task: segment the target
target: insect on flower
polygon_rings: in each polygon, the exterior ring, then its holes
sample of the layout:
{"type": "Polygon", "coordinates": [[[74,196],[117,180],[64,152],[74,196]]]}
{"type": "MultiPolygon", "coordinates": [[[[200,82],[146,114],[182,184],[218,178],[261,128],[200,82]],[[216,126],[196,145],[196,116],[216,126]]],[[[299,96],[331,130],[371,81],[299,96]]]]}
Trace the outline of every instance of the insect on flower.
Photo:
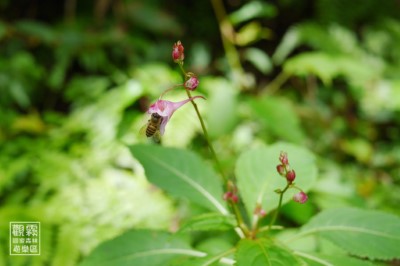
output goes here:
{"type": "Polygon", "coordinates": [[[161,142],[161,138],[160,127],[163,120],[163,116],[162,118],[158,113],[152,113],[150,118],[146,124],[140,129],[140,133],[146,135],[147,138],[152,137],[153,139],[156,143],[160,143],[161,142]]]}
{"type": "Polygon", "coordinates": [[[173,102],[165,100],[160,99],[149,107],[148,112],[151,116],[147,123],[141,128],[140,133],[143,134],[145,133],[147,137],[152,137],[155,142],[160,143],[161,137],[165,131],[165,127],[175,111],[183,105],[190,101],[191,101],[197,98],[205,98],[202,96],[195,96],[188,99],[178,102],[173,102]]]}

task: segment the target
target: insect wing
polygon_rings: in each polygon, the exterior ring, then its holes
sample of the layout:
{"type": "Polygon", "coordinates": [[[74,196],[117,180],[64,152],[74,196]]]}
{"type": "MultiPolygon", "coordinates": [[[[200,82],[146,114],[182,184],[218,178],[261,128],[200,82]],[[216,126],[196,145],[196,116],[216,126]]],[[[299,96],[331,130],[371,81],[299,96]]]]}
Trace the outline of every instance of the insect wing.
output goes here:
{"type": "Polygon", "coordinates": [[[153,140],[157,143],[161,143],[161,134],[159,130],[158,130],[154,133],[153,138],[153,140]]]}
{"type": "Polygon", "coordinates": [[[146,131],[148,126],[148,122],[140,128],[139,133],[141,135],[146,135],[146,131]]]}

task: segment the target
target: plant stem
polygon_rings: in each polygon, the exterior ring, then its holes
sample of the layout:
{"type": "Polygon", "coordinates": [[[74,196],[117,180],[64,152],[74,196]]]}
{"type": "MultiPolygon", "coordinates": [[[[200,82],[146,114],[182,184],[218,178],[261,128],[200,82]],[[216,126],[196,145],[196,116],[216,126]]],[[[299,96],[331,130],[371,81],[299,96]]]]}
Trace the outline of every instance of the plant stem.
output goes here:
{"type": "Polygon", "coordinates": [[[289,182],[284,189],[280,192],[280,196],[278,206],[271,221],[269,225],[269,230],[270,230],[272,226],[275,222],[278,216],[282,203],[283,196],[286,191],[287,191],[290,186],[289,182]]]}
{"type": "MultiPolygon", "coordinates": [[[[225,184],[228,185],[229,181],[223,170],[217,155],[214,149],[209,137],[208,132],[203,119],[200,113],[196,103],[192,100],[191,102],[195,110],[201,125],[202,130],[212,156],[220,173],[225,184]]],[[[243,219],[243,218],[238,207],[235,203],[231,202],[231,206],[236,218],[237,224],[240,229],[242,233],[243,234],[238,234],[242,237],[243,236],[248,236],[249,234],[249,230],[243,219]]],[[[183,63],[182,62],[178,64],[184,76],[184,81],[186,78],[186,72],[183,67],[183,63]]],[[[186,89],[186,91],[188,98],[192,97],[190,91],[186,89]]]]}
{"type": "MultiPolygon", "coordinates": [[[[200,113],[196,103],[192,100],[191,102],[195,110],[201,125],[202,130],[207,143],[214,161],[215,161],[217,167],[222,177],[224,182],[227,183],[228,179],[225,174],[211,142],[203,119],[200,113]]],[[[177,64],[179,65],[181,70],[184,75],[184,81],[186,78],[186,72],[183,67],[182,63],[177,64]]],[[[186,89],[186,91],[188,98],[192,98],[190,91],[186,89]]]]}
{"type": "Polygon", "coordinates": [[[241,63],[239,54],[234,44],[234,41],[236,37],[235,30],[233,26],[229,20],[222,0],[210,0],[213,7],[216,17],[218,21],[221,35],[222,42],[225,52],[228,64],[229,64],[235,81],[242,86],[244,85],[243,83],[244,71],[241,63]]]}
{"type": "Polygon", "coordinates": [[[244,235],[245,236],[249,236],[250,233],[248,228],[246,224],[245,224],[239,209],[237,205],[238,204],[236,204],[232,202],[231,205],[232,209],[233,209],[238,226],[242,231],[244,235]]]}

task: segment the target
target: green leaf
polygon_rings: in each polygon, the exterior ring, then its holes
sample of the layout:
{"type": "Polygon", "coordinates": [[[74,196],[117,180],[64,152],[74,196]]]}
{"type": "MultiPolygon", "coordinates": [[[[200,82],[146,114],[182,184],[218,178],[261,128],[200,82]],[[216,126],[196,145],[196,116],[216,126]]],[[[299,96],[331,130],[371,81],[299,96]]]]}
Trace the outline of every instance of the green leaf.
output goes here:
{"type": "Polygon", "coordinates": [[[238,106],[237,102],[238,88],[233,82],[223,78],[209,78],[201,79],[201,87],[206,90],[208,94],[207,99],[207,109],[203,111],[207,111],[207,120],[209,128],[209,134],[212,138],[231,133],[237,121],[237,114],[238,106]],[[214,89],[218,87],[218,90],[214,89]]]}
{"type": "MultiPolygon", "coordinates": [[[[281,151],[287,152],[290,165],[295,170],[296,174],[295,184],[304,191],[308,191],[315,181],[317,173],[317,169],[314,161],[314,157],[312,153],[306,149],[289,143],[280,142],[270,146],[256,149],[245,152],[239,158],[237,162],[235,171],[237,178],[239,191],[242,197],[249,214],[252,214],[257,203],[259,200],[263,208],[267,213],[278,206],[279,196],[275,191],[277,189],[283,189],[286,185],[286,179],[282,177],[277,173],[276,166],[280,163],[278,159],[281,151]]],[[[289,189],[283,196],[283,204],[291,200],[298,191],[294,189],[289,189]]]]}
{"type": "Polygon", "coordinates": [[[299,236],[313,234],[317,234],[323,237],[342,248],[353,255],[374,259],[390,260],[391,259],[400,258],[400,218],[394,215],[378,211],[364,210],[353,208],[341,208],[339,209],[330,209],[323,212],[314,217],[310,222],[303,226],[299,236]]]}
{"type": "Polygon", "coordinates": [[[253,64],[258,70],[264,74],[270,73],[272,71],[273,67],[272,63],[270,58],[266,52],[260,49],[256,48],[248,48],[243,52],[243,57],[253,64]]]}
{"type": "Polygon", "coordinates": [[[273,97],[267,97],[262,99],[250,101],[250,105],[255,114],[260,120],[261,123],[266,127],[266,131],[281,139],[292,142],[297,143],[302,143],[305,138],[303,131],[300,125],[300,121],[297,115],[296,111],[291,103],[287,100],[283,98],[273,97]]]}
{"type": "Polygon", "coordinates": [[[293,266],[300,265],[304,265],[300,259],[296,258],[296,256],[290,251],[275,245],[274,245],[265,239],[260,239],[254,240],[244,239],[240,241],[236,254],[236,266],[262,266],[271,265],[278,266],[280,265],[285,266],[289,265],[293,266]]]}
{"type": "Polygon", "coordinates": [[[181,232],[191,231],[199,231],[220,230],[228,230],[234,228],[236,222],[234,216],[229,216],[223,215],[219,213],[205,213],[207,214],[202,214],[194,217],[185,223],[180,229],[181,232]]]}
{"type": "Polygon", "coordinates": [[[135,145],[130,147],[131,152],[144,168],[149,181],[175,196],[184,197],[202,206],[214,211],[217,211],[225,215],[228,214],[221,197],[223,193],[220,177],[216,175],[214,171],[195,154],[190,152],[173,148],[168,148],[152,145],[135,145]]]}
{"type": "Polygon", "coordinates": [[[256,18],[267,17],[273,17],[276,15],[277,11],[275,7],[276,6],[271,5],[271,4],[259,1],[252,1],[244,5],[239,9],[236,11],[231,13],[230,15],[230,19],[232,23],[232,24],[236,25],[241,23],[245,21],[252,20],[256,18]]]}
{"type": "Polygon", "coordinates": [[[307,263],[308,266],[329,266],[333,265],[348,266],[372,266],[373,264],[368,261],[365,261],[350,257],[338,255],[332,256],[331,255],[313,254],[300,252],[296,252],[296,256],[297,255],[301,256],[303,260],[307,263]]]}
{"type": "Polygon", "coordinates": [[[203,256],[206,254],[192,250],[185,240],[177,236],[164,232],[160,232],[145,230],[132,230],[114,239],[105,242],[99,245],[79,266],[89,266],[93,265],[98,266],[116,265],[121,266],[135,265],[158,266],[168,265],[168,262],[180,256],[203,256]]]}

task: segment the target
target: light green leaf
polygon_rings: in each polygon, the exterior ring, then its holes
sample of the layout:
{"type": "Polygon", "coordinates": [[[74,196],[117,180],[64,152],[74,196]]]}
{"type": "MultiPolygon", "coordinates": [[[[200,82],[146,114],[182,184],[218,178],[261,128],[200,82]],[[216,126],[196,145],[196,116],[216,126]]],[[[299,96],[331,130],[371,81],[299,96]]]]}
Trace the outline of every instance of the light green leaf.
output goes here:
{"type": "Polygon", "coordinates": [[[254,240],[244,239],[240,241],[236,254],[236,260],[237,266],[266,266],[270,265],[277,266],[281,265],[284,266],[290,265],[292,266],[301,265],[305,265],[300,259],[296,258],[296,256],[290,251],[275,245],[274,245],[265,239],[260,239],[254,240]]]}
{"type": "Polygon", "coordinates": [[[207,100],[207,107],[205,111],[207,112],[207,120],[209,128],[209,133],[211,137],[217,137],[226,134],[228,134],[232,131],[237,120],[237,114],[238,106],[237,102],[238,88],[232,81],[222,78],[209,77],[201,80],[201,88],[205,89],[208,93],[207,100]]]}
{"type": "Polygon", "coordinates": [[[271,4],[259,1],[252,1],[242,6],[241,8],[234,12],[230,14],[230,18],[231,22],[235,25],[239,24],[245,21],[252,20],[256,18],[263,17],[271,17],[275,16],[277,12],[275,6],[271,5],[271,4]]]}
{"type": "Polygon", "coordinates": [[[219,266],[234,265],[235,261],[232,259],[227,257],[227,255],[229,255],[234,252],[234,249],[229,250],[218,254],[212,255],[208,255],[204,257],[198,258],[200,257],[193,257],[189,258],[186,262],[179,261],[175,264],[170,265],[173,266],[219,266]]]}
{"type": "Polygon", "coordinates": [[[390,259],[400,258],[400,218],[394,215],[378,211],[364,210],[353,208],[342,208],[338,209],[330,209],[323,212],[314,217],[311,221],[302,227],[299,237],[304,235],[317,234],[329,240],[353,255],[375,259],[389,260],[390,259]]]}
{"type": "Polygon", "coordinates": [[[243,54],[244,58],[251,62],[258,70],[264,74],[270,73],[273,67],[273,66],[270,58],[266,52],[260,49],[256,48],[247,48],[244,52],[243,54]]]}
{"type": "Polygon", "coordinates": [[[375,77],[379,76],[379,71],[376,69],[372,69],[366,64],[359,59],[350,57],[347,55],[334,55],[322,52],[308,52],[306,53],[302,53],[287,60],[284,64],[283,68],[286,73],[293,75],[305,76],[310,75],[314,75],[322,80],[325,84],[330,85],[333,79],[340,76],[344,76],[352,85],[364,85],[365,82],[375,77]]]}
{"type": "Polygon", "coordinates": [[[135,158],[138,159],[144,168],[149,181],[175,196],[184,197],[202,206],[214,211],[217,211],[225,215],[228,213],[222,200],[222,186],[220,177],[216,175],[214,171],[195,154],[190,152],[173,148],[168,148],[152,145],[133,145],[130,149],[135,158]]]}
{"type": "MultiPolygon", "coordinates": [[[[286,185],[286,179],[282,177],[277,173],[276,166],[280,163],[278,159],[281,151],[287,152],[290,165],[296,171],[296,178],[295,182],[298,187],[307,192],[315,181],[317,172],[313,154],[306,149],[292,144],[280,142],[270,146],[247,151],[240,156],[237,162],[235,171],[237,178],[239,191],[242,197],[249,214],[252,214],[257,203],[259,200],[263,208],[267,213],[278,206],[279,196],[275,191],[277,189],[283,189],[286,185]]],[[[291,200],[294,194],[299,191],[290,188],[284,195],[283,200],[283,204],[291,200]]]]}
{"type": "Polygon", "coordinates": [[[267,132],[269,132],[280,139],[296,143],[302,143],[305,138],[303,131],[300,125],[300,121],[292,104],[287,100],[282,98],[276,97],[267,97],[262,99],[250,101],[250,105],[255,114],[260,120],[262,124],[266,127],[267,132]]]}
{"type": "Polygon", "coordinates": [[[361,260],[354,258],[345,256],[337,255],[334,256],[318,254],[314,254],[299,252],[295,252],[295,254],[301,257],[306,262],[308,266],[333,266],[337,265],[344,266],[372,266],[373,264],[368,261],[361,260]]]}
{"type": "Polygon", "coordinates": [[[205,213],[207,214],[202,214],[194,217],[185,223],[180,229],[181,232],[191,231],[199,231],[220,230],[228,230],[234,228],[236,223],[234,216],[229,216],[223,215],[219,213],[205,213]]]}
{"type": "Polygon", "coordinates": [[[161,266],[168,265],[168,262],[180,256],[203,256],[206,254],[192,250],[185,240],[175,235],[175,236],[165,232],[160,232],[145,230],[138,231],[134,230],[125,233],[122,235],[116,238],[103,243],[96,248],[79,266],[108,266],[106,265],[115,266],[115,265],[122,266],[140,265],[153,266],[161,266]]]}

